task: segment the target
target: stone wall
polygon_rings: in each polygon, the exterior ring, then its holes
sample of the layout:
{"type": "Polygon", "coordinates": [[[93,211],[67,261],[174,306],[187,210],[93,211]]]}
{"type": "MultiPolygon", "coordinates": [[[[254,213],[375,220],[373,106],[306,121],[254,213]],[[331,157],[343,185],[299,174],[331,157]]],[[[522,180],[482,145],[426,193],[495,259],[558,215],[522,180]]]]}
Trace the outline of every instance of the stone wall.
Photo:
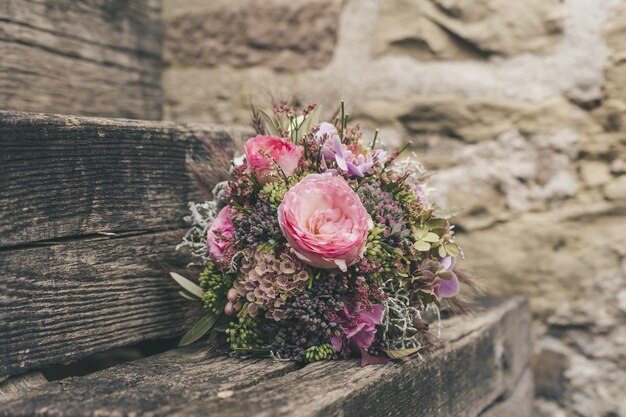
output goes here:
{"type": "Polygon", "coordinates": [[[443,204],[466,209],[458,218],[460,243],[466,248],[467,265],[493,295],[525,293],[530,299],[535,315],[536,416],[626,416],[626,134],[626,2],[619,0],[529,0],[517,3],[506,0],[339,0],[307,1],[272,0],[265,2],[239,1],[165,0],[165,117],[178,120],[248,124],[250,101],[265,103],[269,94],[299,103],[319,102],[330,114],[340,99],[346,100],[351,114],[369,130],[379,126],[384,143],[395,146],[408,140],[427,167],[438,172],[431,183],[443,204]]]}

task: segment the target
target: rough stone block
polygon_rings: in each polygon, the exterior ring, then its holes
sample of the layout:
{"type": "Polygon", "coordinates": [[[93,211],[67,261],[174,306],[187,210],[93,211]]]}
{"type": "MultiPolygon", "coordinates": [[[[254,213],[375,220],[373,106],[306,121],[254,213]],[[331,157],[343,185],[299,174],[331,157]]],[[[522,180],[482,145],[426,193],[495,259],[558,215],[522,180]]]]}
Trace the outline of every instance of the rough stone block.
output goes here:
{"type": "Polygon", "coordinates": [[[238,68],[260,65],[279,70],[299,70],[324,67],[332,58],[337,37],[339,16],[343,0],[302,1],[276,0],[260,2],[249,0],[235,2],[226,0],[206,2],[193,2],[170,0],[165,2],[166,31],[165,60],[173,66],[191,66],[202,67],[228,64],[238,68]]]}
{"type": "Polygon", "coordinates": [[[484,0],[476,1],[454,0],[390,0],[384,2],[380,18],[376,27],[375,50],[380,54],[387,53],[409,55],[421,60],[442,59],[483,59],[493,55],[508,56],[530,51],[545,51],[555,44],[562,30],[562,2],[558,0],[537,0],[518,2],[513,2],[506,0],[484,0]]]}
{"type": "Polygon", "coordinates": [[[626,200],[626,175],[622,175],[615,180],[605,186],[604,193],[607,198],[611,200],[626,200]]]}

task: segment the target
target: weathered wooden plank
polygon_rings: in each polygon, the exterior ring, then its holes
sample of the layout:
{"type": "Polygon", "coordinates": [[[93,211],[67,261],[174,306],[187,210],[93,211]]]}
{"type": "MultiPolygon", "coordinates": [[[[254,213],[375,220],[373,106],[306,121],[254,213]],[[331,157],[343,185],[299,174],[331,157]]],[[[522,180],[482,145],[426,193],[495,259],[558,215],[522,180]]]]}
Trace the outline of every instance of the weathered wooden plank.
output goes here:
{"type": "Polygon", "coordinates": [[[68,0],[5,0],[0,3],[0,57],[0,108],[26,111],[61,112],[73,114],[157,119],[161,117],[162,96],[160,86],[163,33],[159,0],[144,0],[129,2],[113,0],[88,0],[79,2],[68,0]]]}
{"type": "Polygon", "coordinates": [[[164,122],[151,122],[11,112],[0,112],[0,248],[56,239],[89,235],[102,231],[115,232],[134,230],[156,231],[183,227],[183,216],[188,213],[187,202],[200,200],[203,196],[189,172],[192,163],[202,166],[210,180],[214,182],[224,178],[242,130],[186,125],[164,122]]]}
{"type": "Polygon", "coordinates": [[[51,364],[67,363],[97,352],[146,340],[180,336],[198,315],[197,307],[177,295],[178,288],[161,265],[166,264],[182,268],[188,259],[174,252],[183,232],[163,232],[116,238],[92,238],[16,250],[0,251],[0,263],[2,271],[0,278],[0,375],[14,375],[51,364]]]}
{"type": "Polygon", "coordinates": [[[530,369],[527,369],[516,387],[509,397],[505,397],[493,404],[478,417],[532,417],[532,403],[534,395],[533,375],[530,369]]]}
{"type": "Polygon", "coordinates": [[[330,415],[353,416],[476,416],[501,396],[509,394],[517,384],[528,364],[530,349],[530,316],[527,304],[523,299],[515,298],[493,307],[482,314],[453,321],[445,326],[443,344],[441,348],[421,362],[413,361],[381,367],[361,368],[349,361],[316,363],[277,379],[239,391],[230,398],[195,402],[170,415],[178,417],[207,415],[232,417],[256,415],[289,416],[326,416],[330,415]]]}
{"type": "Polygon", "coordinates": [[[205,173],[209,185],[223,179],[242,130],[153,122],[11,112],[0,113],[0,375],[13,375],[50,364],[70,362],[90,354],[145,340],[180,335],[191,323],[196,310],[176,294],[177,288],[161,265],[183,266],[188,261],[174,250],[186,226],[181,218],[188,214],[187,201],[202,200],[203,194],[189,172],[194,166],[205,173]]]}
{"type": "Polygon", "coordinates": [[[33,372],[13,377],[8,379],[0,383],[0,401],[5,401],[12,397],[16,397],[26,392],[30,389],[44,384],[48,382],[44,375],[40,372],[33,372]]]}
{"type": "MultiPolygon", "coordinates": [[[[444,321],[443,337],[437,348],[420,362],[414,358],[401,363],[361,368],[356,360],[321,362],[298,369],[291,364],[262,360],[244,360],[220,356],[208,358],[203,347],[181,349],[112,368],[81,378],[73,378],[51,383],[36,389],[23,397],[0,404],[0,416],[54,415],[58,417],[109,416],[131,415],[138,416],[280,416],[284,415],[315,416],[341,415],[346,416],[477,416],[500,398],[519,395],[515,388],[527,369],[530,340],[530,315],[526,302],[517,298],[493,305],[484,312],[468,317],[458,317],[444,321]]],[[[523,410],[530,408],[531,404],[520,404],[523,410]]]]}
{"type": "Polygon", "coordinates": [[[196,345],[175,350],[141,360],[124,364],[82,377],[75,377],[51,383],[17,399],[0,404],[0,416],[13,417],[39,415],[60,416],[155,416],[161,414],[160,410],[167,409],[172,405],[178,405],[203,399],[224,397],[244,388],[282,375],[295,369],[294,363],[278,362],[265,359],[238,359],[218,355],[205,345],[196,345]]]}

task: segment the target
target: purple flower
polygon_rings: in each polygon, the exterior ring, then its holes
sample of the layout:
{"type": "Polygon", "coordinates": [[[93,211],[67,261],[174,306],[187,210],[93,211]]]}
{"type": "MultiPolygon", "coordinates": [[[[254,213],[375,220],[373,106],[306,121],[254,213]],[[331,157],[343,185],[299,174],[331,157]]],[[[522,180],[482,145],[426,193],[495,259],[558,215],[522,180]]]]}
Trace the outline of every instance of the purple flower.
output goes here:
{"type": "Polygon", "coordinates": [[[419,202],[423,205],[424,205],[428,204],[428,200],[425,193],[424,188],[420,185],[412,185],[411,189],[412,188],[419,202]]]}
{"type": "Polygon", "coordinates": [[[336,128],[333,124],[326,122],[321,122],[318,129],[314,136],[315,140],[319,143],[325,142],[328,138],[332,138],[333,136],[338,135],[336,128]]]}
{"type": "Polygon", "coordinates": [[[344,334],[340,336],[335,336],[331,337],[331,342],[334,348],[339,352],[353,348],[359,349],[361,356],[361,365],[385,363],[389,360],[387,358],[370,355],[367,351],[374,341],[376,333],[376,326],[382,322],[384,307],[378,304],[371,305],[371,311],[361,308],[359,304],[346,302],[343,309],[338,312],[335,321],[343,326],[344,334]]]}
{"type": "MultiPolygon", "coordinates": [[[[387,156],[387,152],[380,150],[365,150],[359,145],[346,145],[341,142],[341,139],[334,125],[325,122],[320,124],[319,128],[315,135],[316,140],[323,143],[322,152],[322,162],[326,168],[328,163],[334,161],[338,168],[352,176],[362,177],[373,167],[376,162],[381,163],[385,163],[387,156]]],[[[335,170],[327,168],[327,172],[335,170]]]]}
{"type": "Polygon", "coordinates": [[[454,271],[454,267],[456,263],[456,257],[446,256],[440,260],[441,266],[437,274],[441,279],[438,284],[436,290],[438,296],[442,298],[448,298],[456,296],[459,293],[460,287],[458,278],[454,271]]]}

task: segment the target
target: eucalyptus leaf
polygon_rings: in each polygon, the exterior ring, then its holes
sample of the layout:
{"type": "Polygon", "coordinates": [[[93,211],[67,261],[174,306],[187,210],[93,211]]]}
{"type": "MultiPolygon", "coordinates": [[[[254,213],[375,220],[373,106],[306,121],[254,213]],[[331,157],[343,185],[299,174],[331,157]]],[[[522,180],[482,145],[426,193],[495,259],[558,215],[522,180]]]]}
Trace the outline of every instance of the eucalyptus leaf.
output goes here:
{"type": "Polygon", "coordinates": [[[429,243],[419,240],[413,244],[413,246],[414,248],[419,251],[423,252],[427,251],[431,249],[431,245],[429,243]]]}
{"type": "Polygon", "coordinates": [[[202,300],[198,298],[185,291],[179,291],[178,294],[182,297],[188,300],[194,301],[198,301],[202,300]]]}
{"type": "Polygon", "coordinates": [[[452,256],[456,256],[455,257],[460,255],[460,248],[455,244],[446,244],[445,246],[446,252],[452,256]]]}
{"type": "Polygon", "coordinates": [[[447,220],[442,218],[432,218],[427,221],[426,220],[426,225],[431,229],[436,229],[445,228],[447,225],[447,220]]]}
{"type": "Polygon", "coordinates": [[[425,227],[414,227],[412,231],[413,231],[413,234],[416,240],[421,240],[429,231],[429,229],[425,227]]]}
{"type": "Polygon", "coordinates": [[[453,208],[447,209],[437,208],[434,212],[433,214],[438,217],[445,219],[449,219],[461,213],[464,210],[461,208],[453,208]]]}
{"type": "Polygon", "coordinates": [[[201,300],[203,296],[203,292],[201,287],[184,277],[174,272],[170,272],[170,274],[175,281],[188,292],[192,295],[196,296],[201,300]]]}
{"type": "Polygon", "coordinates": [[[206,334],[214,325],[218,319],[218,315],[208,315],[201,318],[180,340],[178,345],[179,347],[186,346],[196,341],[206,334]]]}
{"type": "Polygon", "coordinates": [[[390,359],[399,359],[407,357],[412,355],[420,351],[422,349],[420,348],[409,348],[409,349],[387,350],[384,351],[390,359]]]}
{"type": "Polygon", "coordinates": [[[428,232],[426,235],[421,238],[422,241],[433,243],[439,241],[439,236],[436,234],[432,232],[428,232]]]}

